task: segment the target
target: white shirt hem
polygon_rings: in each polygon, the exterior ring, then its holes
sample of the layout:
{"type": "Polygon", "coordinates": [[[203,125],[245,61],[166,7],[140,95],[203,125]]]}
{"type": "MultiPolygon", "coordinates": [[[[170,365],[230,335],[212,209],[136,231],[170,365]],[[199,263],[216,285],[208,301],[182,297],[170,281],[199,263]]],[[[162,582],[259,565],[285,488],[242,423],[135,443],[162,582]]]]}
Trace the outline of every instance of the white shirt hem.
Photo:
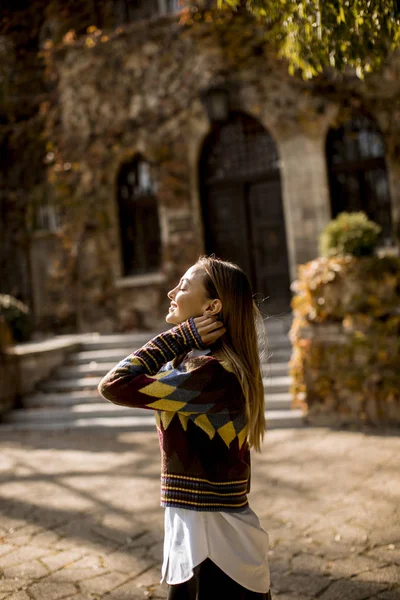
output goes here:
{"type": "Polygon", "coordinates": [[[190,580],[193,576],[195,567],[208,558],[231,579],[249,591],[260,593],[268,593],[270,584],[268,557],[268,534],[263,530],[255,513],[249,507],[241,513],[208,513],[168,507],[165,514],[165,524],[164,557],[161,582],[165,581],[169,585],[178,585],[190,580]]]}

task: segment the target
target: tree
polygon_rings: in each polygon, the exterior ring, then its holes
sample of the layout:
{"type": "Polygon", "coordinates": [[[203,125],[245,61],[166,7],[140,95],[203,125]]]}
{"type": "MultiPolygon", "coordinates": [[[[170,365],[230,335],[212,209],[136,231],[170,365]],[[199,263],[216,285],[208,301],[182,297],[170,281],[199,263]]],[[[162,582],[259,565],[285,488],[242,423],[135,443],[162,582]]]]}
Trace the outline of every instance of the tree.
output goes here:
{"type": "Polygon", "coordinates": [[[288,60],[290,73],[300,70],[304,78],[311,78],[329,67],[339,70],[354,69],[358,77],[362,78],[364,74],[377,69],[381,66],[388,54],[400,46],[400,0],[233,0],[218,0],[218,9],[235,11],[246,7],[257,19],[265,22],[268,27],[268,39],[275,44],[279,55],[288,60]]]}

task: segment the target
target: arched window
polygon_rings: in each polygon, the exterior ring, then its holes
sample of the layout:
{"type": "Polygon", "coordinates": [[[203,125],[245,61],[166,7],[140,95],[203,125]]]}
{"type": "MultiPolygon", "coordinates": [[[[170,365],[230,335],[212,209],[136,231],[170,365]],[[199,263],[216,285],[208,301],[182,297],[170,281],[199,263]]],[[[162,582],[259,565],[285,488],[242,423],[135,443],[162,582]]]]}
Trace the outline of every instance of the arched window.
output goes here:
{"type": "Polygon", "coordinates": [[[330,130],[327,137],[327,155],[330,189],[332,217],[344,211],[365,211],[368,217],[382,226],[382,238],[391,237],[392,229],[390,196],[385,159],[385,149],[383,137],[373,120],[363,115],[356,115],[339,128],[330,130]]]}
{"type": "Polygon", "coordinates": [[[118,24],[123,24],[127,22],[143,19],[147,19],[156,16],[160,16],[171,13],[172,14],[178,12],[183,9],[185,3],[180,0],[114,0],[114,10],[118,24]]]}
{"type": "Polygon", "coordinates": [[[160,228],[157,201],[155,194],[150,165],[141,156],[137,156],[133,161],[122,166],[118,179],[118,202],[122,252],[123,276],[138,275],[154,272],[160,268],[161,260],[161,247],[160,228]]]}

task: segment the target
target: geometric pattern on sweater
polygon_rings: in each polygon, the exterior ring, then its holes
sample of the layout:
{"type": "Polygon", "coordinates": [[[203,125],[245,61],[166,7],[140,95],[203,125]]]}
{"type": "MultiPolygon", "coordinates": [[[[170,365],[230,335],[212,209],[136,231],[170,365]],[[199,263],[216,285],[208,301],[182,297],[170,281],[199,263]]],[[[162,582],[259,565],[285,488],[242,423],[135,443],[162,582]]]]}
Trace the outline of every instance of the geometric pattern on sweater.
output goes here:
{"type": "MultiPolygon", "coordinates": [[[[186,381],[184,377],[178,379],[174,373],[170,373],[166,372],[161,374],[162,382],[158,380],[141,389],[142,393],[148,394],[150,396],[162,399],[166,398],[180,402],[186,403],[192,401],[199,395],[199,391],[193,390],[186,390],[182,391],[178,386],[182,385],[186,381]]],[[[160,377],[156,378],[160,380],[160,377]]],[[[190,374],[188,374],[189,378],[190,374]]]]}
{"type": "MultiPolygon", "coordinates": [[[[154,381],[141,388],[140,392],[158,400],[146,404],[147,407],[157,410],[156,423],[159,428],[161,422],[166,430],[177,412],[182,426],[186,432],[189,418],[208,435],[211,440],[217,432],[228,447],[237,436],[240,449],[247,438],[248,429],[244,415],[240,413],[234,420],[227,409],[214,413],[212,411],[213,403],[205,404],[196,404],[193,400],[201,394],[199,390],[180,389],[190,377],[191,373],[177,373],[175,369],[168,371],[163,371],[153,376],[154,381]]],[[[134,367],[142,364],[138,357],[133,356],[128,358],[126,364],[127,368],[134,367]]]]}
{"type": "Polygon", "coordinates": [[[193,319],[189,320],[156,337],[115,366],[101,381],[98,388],[102,396],[118,405],[150,409],[156,415],[162,459],[162,505],[185,507],[189,509],[210,511],[227,510],[240,510],[247,505],[247,495],[250,484],[250,455],[247,440],[247,429],[244,398],[238,378],[211,354],[198,357],[194,360],[189,356],[173,369],[171,363],[177,357],[187,356],[193,349],[203,350],[193,319]]]}
{"type": "MultiPolygon", "coordinates": [[[[239,448],[242,447],[247,438],[248,429],[244,415],[240,414],[235,419],[231,419],[228,414],[224,415],[220,413],[215,415],[211,413],[198,415],[199,414],[184,414],[184,406],[178,413],[166,410],[156,411],[156,422],[159,429],[162,422],[164,430],[167,430],[174,417],[179,418],[181,424],[184,430],[187,431],[188,421],[190,420],[197,426],[201,428],[208,436],[211,440],[217,433],[221,438],[228,447],[237,436],[239,448]]],[[[156,408],[156,402],[147,406],[156,408]]]]}

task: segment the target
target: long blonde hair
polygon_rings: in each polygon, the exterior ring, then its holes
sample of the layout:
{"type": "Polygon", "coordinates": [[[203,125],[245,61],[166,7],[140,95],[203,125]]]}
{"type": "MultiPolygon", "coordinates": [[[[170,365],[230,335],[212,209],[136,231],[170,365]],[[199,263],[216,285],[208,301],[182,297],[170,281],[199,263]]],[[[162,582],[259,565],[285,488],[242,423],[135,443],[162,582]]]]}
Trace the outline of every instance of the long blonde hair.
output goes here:
{"type": "Polygon", "coordinates": [[[204,271],[203,282],[207,295],[211,299],[221,299],[222,307],[220,318],[226,328],[226,332],[217,348],[216,353],[224,365],[238,377],[246,402],[246,412],[248,428],[248,442],[255,450],[260,451],[266,425],[264,410],[264,391],[260,366],[260,348],[265,341],[265,331],[262,316],[253,298],[250,284],[247,276],[236,264],[210,256],[201,256],[196,264],[204,271]]]}

